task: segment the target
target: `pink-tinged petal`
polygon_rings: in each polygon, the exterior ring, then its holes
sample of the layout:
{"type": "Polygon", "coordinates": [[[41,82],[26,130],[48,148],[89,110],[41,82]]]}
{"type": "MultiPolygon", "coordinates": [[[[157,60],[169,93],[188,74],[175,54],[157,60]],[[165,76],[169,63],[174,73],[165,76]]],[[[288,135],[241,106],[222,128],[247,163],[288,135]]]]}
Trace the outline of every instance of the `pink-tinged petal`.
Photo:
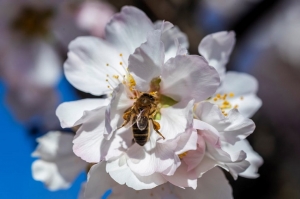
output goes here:
{"type": "Polygon", "coordinates": [[[164,46],[161,40],[161,31],[157,30],[149,34],[148,39],[147,37],[147,42],[144,43],[138,48],[135,51],[129,58],[129,66],[128,68],[135,80],[136,84],[136,89],[144,92],[148,91],[150,87],[150,83],[153,78],[159,77],[161,71],[161,67],[164,62],[164,46]]]}
{"type": "Polygon", "coordinates": [[[179,196],[179,198],[198,199],[233,199],[232,194],[232,190],[225,176],[222,171],[218,168],[215,168],[204,174],[201,178],[198,179],[197,185],[197,189],[195,190],[194,190],[190,188],[182,189],[175,187],[174,187],[173,191],[175,195],[179,196]]]}
{"type": "Polygon", "coordinates": [[[259,177],[258,170],[259,167],[263,164],[263,160],[261,156],[255,152],[247,140],[246,139],[238,142],[234,145],[224,144],[222,145],[222,149],[228,153],[230,153],[229,154],[239,150],[243,150],[247,155],[246,161],[247,160],[250,164],[250,166],[243,172],[238,174],[240,176],[248,178],[255,178],[259,177]]]}
{"type": "Polygon", "coordinates": [[[79,27],[83,30],[85,30],[89,32],[93,35],[99,37],[104,37],[105,33],[105,27],[115,12],[115,9],[109,4],[103,1],[84,1],[80,6],[76,14],[76,22],[78,26],[79,27]]]}
{"type": "Polygon", "coordinates": [[[173,139],[179,135],[181,133],[185,132],[187,128],[191,125],[192,121],[192,117],[193,113],[192,114],[193,104],[193,100],[189,101],[181,101],[178,103],[172,106],[170,106],[166,108],[162,108],[160,111],[161,115],[161,119],[156,121],[160,123],[160,131],[162,135],[167,139],[165,140],[173,139]]]}
{"type": "Polygon", "coordinates": [[[83,99],[81,100],[61,103],[56,110],[56,114],[58,118],[60,121],[62,128],[66,128],[75,126],[83,123],[82,117],[83,117],[86,112],[99,108],[107,106],[109,102],[109,99],[83,99]]]}
{"type": "Polygon", "coordinates": [[[177,55],[188,54],[186,49],[189,47],[188,39],[185,33],[181,32],[179,28],[168,22],[162,21],[158,21],[156,22],[155,23],[155,29],[160,29],[162,25],[162,23],[164,24],[164,28],[161,39],[164,44],[165,50],[165,61],[169,60],[171,58],[176,56],[177,55]]]}
{"type": "Polygon", "coordinates": [[[33,161],[32,168],[32,174],[34,179],[42,182],[46,185],[48,189],[53,190],[65,189],[69,188],[74,180],[85,168],[87,164],[79,158],[73,154],[72,149],[72,142],[73,136],[70,134],[57,131],[51,131],[37,140],[39,144],[37,148],[32,155],[34,157],[38,157],[41,159],[33,161]]]}
{"type": "Polygon", "coordinates": [[[93,163],[97,163],[101,160],[100,156],[101,156],[100,146],[104,138],[103,134],[104,132],[105,122],[104,117],[105,119],[105,107],[100,107],[102,108],[95,109],[86,113],[82,119],[84,122],[77,131],[73,141],[73,150],[75,154],[87,162],[93,163]]]}
{"type": "Polygon", "coordinates": [[[209,124],[215,128],[220,134],[221,140],[233,144],[239,140],[244,139],[254,131],[255,125],[252,120],[248,119],[243,116],[235,109],[233,109],[228,112],[228,116],[224,116],[218,106],[213,104],[209,102],[201,102],[196,108],[195,115],[201,120],[209,124]]]}
{"type": "Polygon", "coordinates": [[[199,137],[195,139],[197,142],[197,146],[196,150],[190,150],[188,151],[186,156],[184,156],[182,160],[186,163],[188,172],[192,170],[198,166],[201,162],[205,155],[206,148],[204,138],[203,140],[202,136],[197,136],[199,137]]]}
{"type": "Polygon", "coordinates": [[[219,32],[212,34],[208,35],[202,39],[202,40],[199,45],[198,50],[201,55],[208,61],[209,65],[215,67],[218,72],[222,80],[224,77],[226,69],[226,65],[228,61],[234,45],[235,43],[235,33],[232,31],[229,32],[225,31],[221,31],[223,32],[219,32]]]}
{"type": "Polygon", "coordinates": [[[194,175],[189,172],[187,172],[187,166],[183,161],[182,164],[179,166],[174,174],[175,175],[168,176],[164,176],[165,179],[170,182],[170,183],[182,188],[185,187],[191,187],[194,189],[196,189],[197,185],[197,180],[198,176],[194,175]]]}
{"type": "Polygon", "coordinates": [[[174,26],[171,22],[159,20],[157,21],[153,24],[155,30],[160,30],[164,33],[165,33],[174,27],[174,26]]]}
{"type": "Polygon", "coordinates": [[[91,94],[96,95],[101,95],[106,94],[111,92],[111,89],[116,87],[122,80],[123,76],[127,73],[126,69],[121,65],[124,59],[120,55],[121,52],[117,51],[113,46],[106,41],[100,39],[95,37],[79,37],[70,43],[69,48],[68,58],[64,65],[64,69],[66,77],[71,84],[78,89],[91,94]],[[114,78],[118,76],[118,79],[114,78]]]}
{"type": "Polygon", "coordinates": [[[154,30],[153,25],[149,18],[145,14],[145,13],[138,9],[134,7],[128,6],[124,6],[120,13],[114,15],[110,22],[107,24],[105,33],[106,35],[106,39],[117,49],[123,54],[125,59],[127,60],[130,54],[134,52],[136,48],[146,41],[148,34],[154,30]]]}
{"type": "Polygon", "coordinates": [[[256,79],[252,76],[246,73],[234,72],[231,71],[226,73],[224,80],[223,80],[221,85],[217,91],[217,93],[224,94],[232,93],[235,95],[232,97],[227,98],[227,100],[233,105],[231,106],[235,106],[237,105],[239,112],[243,115],[248,118],[252,117],[257,110],[261,107],[262,103],[261,99],[259,99],[256,95],[258,88],[258,83],[256,79]]]}
{"type": "Polygon", "coordinates": [[[127,165],[126,162],[126,158],[128,158],[124,155],[118,159],[111,161],[107,162],[106,169],[106,170],[115,181],[122,185],[126,184],[127,186],[132,188],[136,190],[147,189],[151,189],[166,182],[166,181],[161,175],[156,173],[152,175],[146,176],[140,176],[137,174],[133,173],[127,165]]]}
{"type": "Polygon", "coordinates": [[[210,143],[216,147],[220,147],[220,133],[212,126],[207,123],[204,122],[197,119],[194,119],[193,123],[193,127],[198,130],[199,135],[201,135],[205,141],[210,143]]]}
{"type": "Polygon", "coordinates": [[[194,170],[193,170],[189,172],[194,172],[194,175],[198,176],[198,178],[202,177],[203,175],[204,174],[212,169],[217,166],[219,166],[217,161],[211,158],[206,155],[205,155],[199,165],[196,166],[194,170]]]}
{"type": "Polygon", "coordinates": [[[230,153],[228,153],[221,149],[215,148],[209,144],[207,144],[207,151],[210,155],[212,157],[218,162],[218,165],[227,170],[230,172],[234,179],[237,179],[239,173],[243,172],[248,168],[250,164],[246,159],[247,155],[246,154],[244,151],[230,151],[230,153]]]}
{"type": "Polygon", "coordinates": [[[172,98],[177,101],[195,99],[196,102],[201,101],[206,99],[213,94],[214,94],[219,85],[220,81],[219,76],[215,69],[209,66],[203,57],[195,55],[179,55],[174,58],[169,59],[165,64],[162,69],[161,79],[162,79],[160,86],[161,88],[161,93],[172,98]]]}
{"type": "Polygon", "coordinates": [[[178,154],[178,155],[191,150],[196,150],[197,148],[197,142],[198,136],[196,131],[188,130],[188,131],[179,135],[177,139],[178,140],[176,144],[176,154],[178,154]]]}
{"type": "Polygon", "coordinates": [[[105,130],[104,134],[107,139],[111,139],[110,138],[115,131],[120,127],[121,127],[124,121],[123,117],[123,113],[129,108],[133,105],[134,101],[128,97],[128,94],[124,85],[123,84],[119,84],[114,90],[112,94],[111,103],[107,106],[105,114],[105,130]]]}

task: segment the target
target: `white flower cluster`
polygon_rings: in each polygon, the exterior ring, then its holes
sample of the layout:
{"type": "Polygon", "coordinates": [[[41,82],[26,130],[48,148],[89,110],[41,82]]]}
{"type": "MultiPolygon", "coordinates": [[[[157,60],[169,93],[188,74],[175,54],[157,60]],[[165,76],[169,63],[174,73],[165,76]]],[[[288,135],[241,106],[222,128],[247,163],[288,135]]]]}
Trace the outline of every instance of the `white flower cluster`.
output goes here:
{"type": "Polygon", "coordinates": [[[260,99],[256,97],[257,81],[249,75],[235,72],[226,72],[225,68],[235,42],[235,34],[231,32],[221,32],[209,35],[202,40],[199,46],[199,55],[189,55],[187,51],[188,44],[186,36],[169,22],[158,22],[154,24],[141,10],[133,7],[124,7],[120,13],[116,14],[106,26],[105,39],[93,37],[80,37],[70,43],[67,61],[64,66],[65,74],[69,82],[79,90],[98,96],[106,95],[106,98],[85,99],[61,104],[56,112],[63,128],[79,127],[74,138],[70,135],[59,132],[51,132],[38,140],[40,145],[33,155],[41,158],[33,164],[33,174],[35,179],[45,182],[52,190],[68,187],[80,170],[92,165],[88,175],[88,180],[85,186],[84,199],[98,199],[109,189],[113,189],[109,198],[153,198],[226,199],[232,198],[231,189],[220,167],[229,172],[235,179],[239,176],[254,178],[258,177],[257,171],[262,162],[261,156],[255,153],[245,138],[252,133],[256,126],[250,118],[261,105],[260,99]],[[71,144],[73,138],[73,151],[71,144]]]}

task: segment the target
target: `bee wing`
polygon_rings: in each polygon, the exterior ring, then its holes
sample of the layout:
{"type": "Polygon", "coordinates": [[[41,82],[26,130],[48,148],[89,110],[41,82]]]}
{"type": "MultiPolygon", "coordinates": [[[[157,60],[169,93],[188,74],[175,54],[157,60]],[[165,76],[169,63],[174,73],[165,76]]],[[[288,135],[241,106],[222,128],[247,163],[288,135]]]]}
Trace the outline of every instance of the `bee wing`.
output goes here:
{"type": "Polygon", "coordinates": [[[136,120],[138,128],[140,129],[138,130],[144,130],[148,125],[148,118],[149,117],[145,116],[145,114],[144,110],[142,110],[137,117],[137,120],[136,120]]]}
{"type": "Polygon", "coordinates": [[[144,116],[141,116],[141,117],[137,119],[137,125],[139,129],[139,130],[143,130],[146,129],[147,125],[148,127],[148,117],[144,116]]]}

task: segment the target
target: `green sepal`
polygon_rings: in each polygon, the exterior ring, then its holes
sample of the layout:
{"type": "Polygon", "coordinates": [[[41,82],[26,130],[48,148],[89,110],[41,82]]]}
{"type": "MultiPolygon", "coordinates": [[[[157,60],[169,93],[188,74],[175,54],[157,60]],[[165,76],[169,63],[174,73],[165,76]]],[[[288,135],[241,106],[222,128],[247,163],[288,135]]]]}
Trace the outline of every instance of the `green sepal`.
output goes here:
{"type": "Polygon", "coordinates": [[[170,97],[164,95],[160,95],[160,103],[162,108],[166,108],[174,105],[177,103],[178,103],[178,102],[170,97]]]}

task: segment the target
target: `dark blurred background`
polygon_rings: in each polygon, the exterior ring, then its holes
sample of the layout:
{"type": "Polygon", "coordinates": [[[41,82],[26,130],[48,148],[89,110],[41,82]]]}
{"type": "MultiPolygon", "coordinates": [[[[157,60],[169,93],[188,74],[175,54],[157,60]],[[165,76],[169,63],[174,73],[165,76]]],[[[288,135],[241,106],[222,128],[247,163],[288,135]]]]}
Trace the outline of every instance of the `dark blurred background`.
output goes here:
{"type": "MultiPolygon", "coordinates": [[[[198,54],[198,46],[202,38],[208,34],[224,30],[235,30],[237,42],[231,57],[230,61],[227,65],[227,69],[249,73],[257,78],[259,82],[258,96],[264,101],[262,107],[252,118],[256,124],[256,130],[249,138],[253,148],[264,158],[264,163],[259,171],[260,175],[259,179],[247,179],[240,177],[236,182],[228,175],[235,199],[248,199],[252,198],[267,199],[295,199],[300,198],[300,113],[300,42],[299,38],[300,32],[300,0],[295,0],[111,0],[107,2],[118,12],[123,5],[133,5],[143,10],[153,21],[160,20],[166,20],[171,22],[187,34],[190,43],[189,52],[193,54],[198,54]]],[[[54,117],[51,125],[47,122],[49,115],[53,115],[57,105],[62,102],[91,96],[76,90],[61,75],[59,81],[52,87],[58,97],[46,114],[38,110],[27,119],[18,118],[15,110],[20,108],[13,103],[19,96],[18,91],[8,97],[9,92],[12,92],[6,78],[2,76],[0,82],[1,101],[0,122],[3,129],[1,135],[4,135],[3,144],[0,145],[1,152],[0,175],[0,198],[76,198],[80,183],[85,179],[82,175],[70,190],[53,193],[48,192],[40,182],[34,182],[30,173],[30,165],[33,160],[30,156],[36,145],[35,138],[52,129],[56,130],[60,129],[58,122],[54,117]],[[13,190],[18,190],[23,186],[21,193],[13,193],[13,190]]],[[[66,57],[67,49],[63,44],[55,43],[55,48],[63,61],[66,57]]],[[[77,34],[87,34],[86,30],[77,34]]],[[[50,101],[48,97],[41,101],[50,101]]],[[[6,63],[0,63],[4,68],[6,63]]],[[[49,94],[48,90],[43,96],[49,94]]]]}

